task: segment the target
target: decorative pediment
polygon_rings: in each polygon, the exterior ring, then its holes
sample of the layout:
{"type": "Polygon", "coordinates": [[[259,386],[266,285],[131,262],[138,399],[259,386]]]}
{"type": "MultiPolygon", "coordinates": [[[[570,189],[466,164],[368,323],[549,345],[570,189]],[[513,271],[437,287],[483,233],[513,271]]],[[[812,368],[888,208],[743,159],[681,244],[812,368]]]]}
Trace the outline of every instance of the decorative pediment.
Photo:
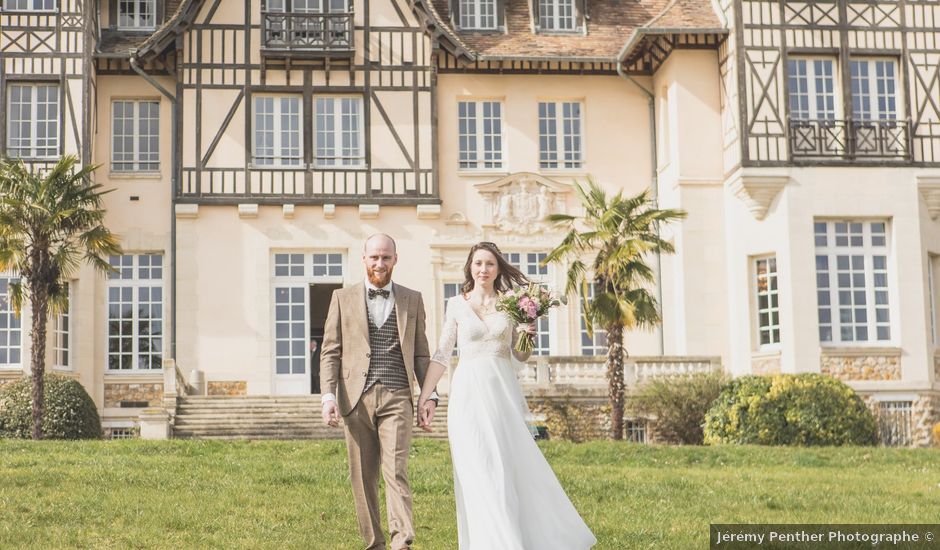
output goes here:
{"type": "Polygon", "coordinates": [[[571,190],[571,186],[531,172],[521,172],[506,176],[495,181],[474,185],[483,198],[486,206],[485,220],[487,225],[494,226],[504,232],[529,235],[550,229],[550,225],[546,220],[549,215],[557,213],[566,213],[566,196],[571,190]]]}
{"type": "Polygon", "coordinates": [[[923,198],[931,219],[936,220],[940,217],[940,176],[918,176],[917,179],[918,188],[923,198]]]}
{"type": "Polygon", "coordinates": [[[730,187],[736,196],[742,201],[757,220],[763,220],[774,200],[790,179],[788,174],[747,174],[739,172],[731,179],[730,187]]]}

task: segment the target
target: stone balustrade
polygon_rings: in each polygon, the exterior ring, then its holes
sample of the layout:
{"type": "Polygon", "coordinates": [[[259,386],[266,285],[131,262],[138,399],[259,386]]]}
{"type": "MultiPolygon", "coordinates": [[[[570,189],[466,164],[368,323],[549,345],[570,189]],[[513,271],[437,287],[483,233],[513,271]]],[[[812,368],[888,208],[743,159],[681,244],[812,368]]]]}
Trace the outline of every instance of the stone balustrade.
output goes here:
{"type": "MultiPolygon", "coordinates": [[[[592,389],[591,388],[607,388],[607,375],[606,356],[537,356],[531,358],[519,372],[519,380],[525,389],[550,389],[559,387],[592,389]]],[[[716,371],[721,369],[720,358],[707,356],[637,356],[624,358],[624,377],[627,388],[631,388],[644,381],[661,377],[678,376],[716,371]]]]}

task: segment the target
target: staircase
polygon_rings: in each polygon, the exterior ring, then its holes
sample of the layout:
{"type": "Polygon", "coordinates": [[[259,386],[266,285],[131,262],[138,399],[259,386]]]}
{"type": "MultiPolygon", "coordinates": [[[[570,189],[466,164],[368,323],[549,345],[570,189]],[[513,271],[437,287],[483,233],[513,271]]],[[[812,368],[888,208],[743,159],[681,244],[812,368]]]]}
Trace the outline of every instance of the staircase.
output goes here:
{"type": "MultiPolygon", "coordinates": [[[[342,426],[334,428],[324,425],[321,416],[320,394],[297,396],[188,396],[179,398],[173,429],[173,437],[183,439],[282,439],[286,440],[305,439],[341,439],[345,438],[342,426]]],[[[413,434],[417,437],[446,439],[446,400],[442,399],[435,415],[433,424],[434,432],[428,433],[416,428],[413,434]]]]}

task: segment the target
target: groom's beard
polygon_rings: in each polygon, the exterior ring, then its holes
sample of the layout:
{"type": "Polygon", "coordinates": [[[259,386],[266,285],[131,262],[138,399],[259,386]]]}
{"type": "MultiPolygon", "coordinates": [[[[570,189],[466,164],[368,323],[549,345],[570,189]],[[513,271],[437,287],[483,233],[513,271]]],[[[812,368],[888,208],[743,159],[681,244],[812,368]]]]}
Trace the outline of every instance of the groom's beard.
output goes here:
{"type": "Polygon", "coordinates": [[[370,283],[378,288],[382,288],[389,284],[391,280],[393,268],[388,268],[381,272],[376,271],[371,268],[367,267],[367,276],[370,283]]]}

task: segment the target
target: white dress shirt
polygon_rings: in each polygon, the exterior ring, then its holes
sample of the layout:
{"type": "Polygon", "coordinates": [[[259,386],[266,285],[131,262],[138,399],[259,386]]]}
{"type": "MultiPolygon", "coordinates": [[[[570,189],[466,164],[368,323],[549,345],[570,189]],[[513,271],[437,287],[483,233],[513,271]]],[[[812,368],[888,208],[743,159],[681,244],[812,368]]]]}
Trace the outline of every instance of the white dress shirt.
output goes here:
{"type": "Polygon", "coordinates": [[[367,310],[370,317],[377,328],[381,328],[389,317],[395,304],[394,287],[392,281],[380,289],[390,292],[387,298],[380,295],[377,295],[371,299],[368,298],[368,289],[379,289],[368,280],[365,281],[366,289],[366,296],[367,310]]]}

